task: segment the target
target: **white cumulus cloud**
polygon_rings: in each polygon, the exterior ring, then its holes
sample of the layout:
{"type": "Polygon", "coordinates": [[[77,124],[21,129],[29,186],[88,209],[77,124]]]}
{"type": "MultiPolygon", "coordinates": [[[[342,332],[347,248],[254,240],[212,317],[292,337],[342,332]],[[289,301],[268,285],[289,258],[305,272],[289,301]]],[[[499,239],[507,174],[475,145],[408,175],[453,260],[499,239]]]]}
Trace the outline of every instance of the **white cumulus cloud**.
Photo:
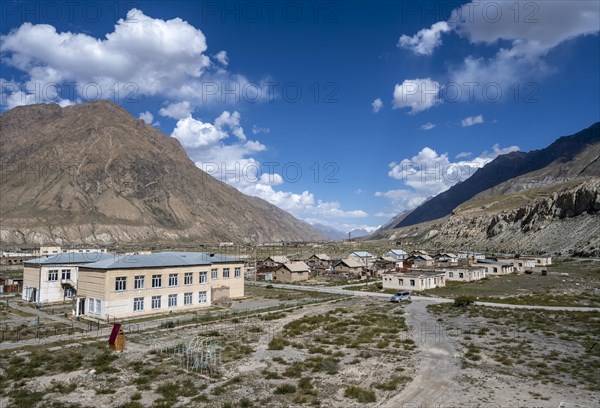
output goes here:
{"type": "Polygon", "coordinates": [[[428,109],[441,103],[439,96],[440,87],[439,83],[429,78],[420,79],[406,80],[401,84],[396,84],[393,94],[393,109],[397,109],[406,108],[410,109],[409,113],[414,114],[428,109]]]}
{"type": "Polygon", "coordinates": [[[372,109],[374,113],[378,113],[383,107],[383,102],[379,97],[372,102],[372,109]]]}
{"type": "Polygon", "coordinates": [[[464,127],[469,127],[478,124],[483,124],[484,120],[483,115],[478,115],[476,116],[470,116],[466,118],[461,120],[461,126],[464,127]]]}
{"type": "MultiPolygon", "coordinates": [[[[428,147],[423,148],[418,154],[410,158],[406,158],[399,162],[393,162],[389,164],[388,176],[402,182],[405,187],[382,192],[376,192],[374,196],[389,199],[397,212],[414,208],[428,199],[445,191],[457,183],[466,180],[478,169],[495,159],[497,156],[519,150],[519,146],[511,146],[503,148],[496,143],[490,151],[485,151],[471,160],[451,161],[446,153],[440,154],[433,149],[428,147]]],[[[468,157],[471,153],[461,153],[459,158],[468,157]]]]}
{"type": "Polygon", "coordinates": [[[419,31],[413,36],[402,35],[399,40],[397,46],[408,49],[419,55],[430,55],[433,53],[434,49],[441,45],[441,35],[451,30],[450,26],[445,21],[441,21],[434,24],[428,29],[423,29],[419,31]]]}

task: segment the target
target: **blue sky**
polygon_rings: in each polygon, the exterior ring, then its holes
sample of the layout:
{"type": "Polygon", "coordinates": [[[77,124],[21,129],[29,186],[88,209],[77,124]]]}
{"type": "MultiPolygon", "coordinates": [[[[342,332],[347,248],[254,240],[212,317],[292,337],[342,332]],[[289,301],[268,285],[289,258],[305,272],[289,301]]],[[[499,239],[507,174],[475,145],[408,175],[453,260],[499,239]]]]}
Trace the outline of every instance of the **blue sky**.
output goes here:
{"type": "Polygon", "coordinates": [[[309,2],[292,1],[68,2],[7,2],[2,3],[1,71],[2,111],[26,103],[55,102],[65,105],[101,98],[114,100],[134,114],[179,140],[199,167],[248,194],[257,195],[310,222],[319,222],[346,231],[359,227],[377,228],[391,217],[452,186],[498,155],[517,149],[526,151],[545,147],[559,136],[571,134],[600,120],[600,50],[599,41],[600,1],[499,2],[337,1],[309,2]]]}

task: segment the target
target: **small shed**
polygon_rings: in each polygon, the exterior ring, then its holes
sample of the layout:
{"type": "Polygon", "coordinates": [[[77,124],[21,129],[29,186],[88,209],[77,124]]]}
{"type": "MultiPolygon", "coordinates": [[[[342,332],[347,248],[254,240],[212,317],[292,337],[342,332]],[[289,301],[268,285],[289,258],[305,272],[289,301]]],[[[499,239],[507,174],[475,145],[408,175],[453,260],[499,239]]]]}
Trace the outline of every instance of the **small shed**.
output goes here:
{"type": "Polygon", "coordinates": [[[109,345],[113,350],[118,351],[123,351],[125,347],[125,336],[123,328],[120,323],[115,323],[111,332],[109,339],[109,345]]]}

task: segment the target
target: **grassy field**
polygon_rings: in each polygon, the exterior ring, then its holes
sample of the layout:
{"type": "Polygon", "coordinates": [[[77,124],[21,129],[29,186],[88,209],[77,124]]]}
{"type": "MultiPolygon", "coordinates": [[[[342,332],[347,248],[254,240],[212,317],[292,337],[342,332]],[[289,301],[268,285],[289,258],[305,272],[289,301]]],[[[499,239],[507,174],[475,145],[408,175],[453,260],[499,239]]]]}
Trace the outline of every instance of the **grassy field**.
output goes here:
{"type": "Polygon", "coordinates": [[[597,376],[600,371],[600,348],[597,343],[600,336],[600,314],[593,312],[564,312],[541,310],[501,309],[472,306],[464,308],[454,306],[450,304],[428,305],[428,311],[438,316],[438,321],[445,329],[447,334],[459,340],[463,348],[463,368],[467,369],[471,367],[508,374],[525,379],[576,387],[584,387],[592,391],[600,391],[600,383],[597,376]]]}

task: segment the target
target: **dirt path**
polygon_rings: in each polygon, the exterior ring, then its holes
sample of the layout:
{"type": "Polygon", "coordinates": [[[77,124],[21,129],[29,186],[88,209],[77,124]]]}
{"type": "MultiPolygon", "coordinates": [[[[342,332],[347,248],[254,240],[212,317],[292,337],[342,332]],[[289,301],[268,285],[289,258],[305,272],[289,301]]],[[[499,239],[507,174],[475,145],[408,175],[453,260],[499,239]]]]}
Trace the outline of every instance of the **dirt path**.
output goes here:
{"type": "Polygon", "coordinates": [[[444,332],[434,316],[430,315],[425,308],[430,302],[415,300],[405,307],[406,313],[406,321],[409,326],[414,340],[420,351],[416,358],[418,366],[414,373],[407,373],[415,378],[399,394],[377,405],[378,407],[397,408],[409,404],[416,407],[429,407],[445,405],[447,389],[452,383],[456,384],[454,378],[460,373],[460,363],[454,342],[449,336],[445,336],[444,332]]]}

